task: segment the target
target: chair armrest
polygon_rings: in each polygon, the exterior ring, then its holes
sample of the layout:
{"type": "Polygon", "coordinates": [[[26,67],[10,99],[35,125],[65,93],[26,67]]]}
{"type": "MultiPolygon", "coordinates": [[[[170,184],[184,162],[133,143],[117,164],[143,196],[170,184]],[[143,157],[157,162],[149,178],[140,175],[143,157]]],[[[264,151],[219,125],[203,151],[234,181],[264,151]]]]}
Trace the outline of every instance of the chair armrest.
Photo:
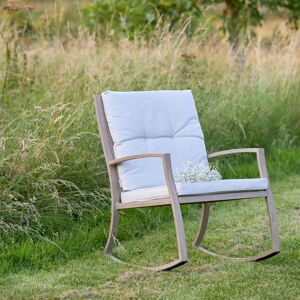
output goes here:
{"type": "Polygon", "coordinates": [[[108,161],[108,165],[112,165],[111,166],[119,164],[126,161],[131,160],[145,158],[156,157],[161,158],[164,160],[166,156],[171,155],[168,153],[150,153],[146,154],[140,154],[127,156],[115,159],[108,161]]]}
{"type": "Polygon", "coordinates": [[[233,149],[221,151],[210,153],[208,154],[208,158],[212,158],[222,156],[231,154],[248,153],[257,153],[261,151],[263,152],[265,150],[262,148],[242,148],[240,149],[233,149]]]}
{"type": "Polygon", "coordinates": [[[221,151],[210,153],[208,154],[208,158],[213,158],[222,156],[227,155],[245,153],[254,153],[256,154],[257,160],[260,176],[262,178],[268,178],[268,174],[266,165],[264,149],[262,148],[243,148],[239,149],[233,149],[221,151]]]}
{"type": "Polygon", "coordinates": [[[140,154],[127,156],[115,159],[108,161],[108,165],[111,166],[115,166],[123,162],[130,160],[145,158],[161,158],[163,162],[164,173],[169,193],[173,202],[176,201],[178,202],[178,196],[174,179],[172,171],[171,158],[170,153],[148,153],[146,154],[140,154]]]}

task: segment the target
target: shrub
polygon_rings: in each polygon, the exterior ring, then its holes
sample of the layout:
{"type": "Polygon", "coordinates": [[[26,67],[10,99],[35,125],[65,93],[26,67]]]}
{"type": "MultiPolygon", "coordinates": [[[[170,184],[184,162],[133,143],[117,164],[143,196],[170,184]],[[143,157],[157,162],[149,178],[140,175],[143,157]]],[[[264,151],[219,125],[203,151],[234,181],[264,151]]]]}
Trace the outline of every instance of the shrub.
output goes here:
{"type": "Polygon", "coordinates": [[[168,0],[156,0],[152,1],[146,0],[94,0],[93,2],[82,10],[87,19],[87,23],[90,28],[98,28],[102,34],[119,35],[125,35],[130,38],[132,38],[138,33],[142,33],[147,37],[150,33],[149,29],[153,29],[158,24],[167,23],[172,29],[177,23],[188,22],[187,30],[192,33],[195,29],[202,11],[197,0],[178,0],[174,1],[168,0]]]}

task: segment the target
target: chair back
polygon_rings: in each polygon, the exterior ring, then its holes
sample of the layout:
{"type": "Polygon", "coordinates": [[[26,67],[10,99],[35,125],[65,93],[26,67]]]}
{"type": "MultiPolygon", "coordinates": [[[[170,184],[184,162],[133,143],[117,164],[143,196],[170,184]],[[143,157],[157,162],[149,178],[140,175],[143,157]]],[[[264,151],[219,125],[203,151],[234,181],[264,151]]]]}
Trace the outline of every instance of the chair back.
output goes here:
{"type": "MultiPolygon", "coordinates": [[[[207,154],[204,141],[204,136],[200,124],[194,101],[193,96],[190,90],[163,90],[158,91],[119,92],[109,91],[104,92],[99,98],[104,111],[107,127],[102,129],[108,129],[109,133],[100,133],[108,135],[106,139],[110,138],[111,144],[106,145],[104,152],[107,160],[130,155],[149,153],[170,153],[173,170],[182,168],[185,161],[190,161],[194,164],[202,162],[207,164],[207,154]]],[[[161,160],[156,158],[144,158],[125,162],[120,164],[118,168],[119,177],[121,186],[124,191],[150,187],[165,186],[166,184],[161,160]]]]}

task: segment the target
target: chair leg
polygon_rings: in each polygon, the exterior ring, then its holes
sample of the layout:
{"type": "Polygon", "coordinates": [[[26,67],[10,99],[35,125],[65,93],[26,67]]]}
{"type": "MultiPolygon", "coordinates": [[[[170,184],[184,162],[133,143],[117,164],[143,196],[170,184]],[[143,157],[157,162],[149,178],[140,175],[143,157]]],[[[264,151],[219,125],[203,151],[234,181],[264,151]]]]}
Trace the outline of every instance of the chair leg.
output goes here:
{"type": "Polygon", "coordinates": [[[112,250],[114,245],[115,239],[115,237],[117,233],[119,222],[119,211],[113,207],[112,206],[111,213],[111,221],[109,234],[108,239],[106,245],[104,249],[104,254],[107,255],[111,255],[112,250]]]}
{"type": "Polygon", "coordinates": [[[206,231],[209,217],[209,203],[203,203],[202,206],[201,216],[199,229],[196,235],[196,237],[193,243],[193,246],[197,248],[199,247],[202,241],[206,231]]]}
{"type": "Polygon", "coordinates": [[[243,258],[235,257],[230,257],[213,252],[206,249],[201,246],[202,241],[207,227],[209,215],[209,204],[204,202],[202,211],[201,216],[200,226],[193,244],[194,247],[203,252],[209,255],[218,257],[223,258],[244,261],[260,261],[274,256],[280,252],[279,237],[277,228],[276,217],[276,212],[274,204],[271,190],[268,190],[268,194],[266,198],[266,202],[269,219],[269,223],[272,242],[272,250],[266,252],[256,256],[252,256],[243,258]]]}
{"type": "Polygon", "coordinates": [[[273,199],[273,196],[270,188],[268,191],[267,197],[265,198],[268,212],[269,220],[270,232],[272,240],[272,249],[275,254],[281,253],[280,252],[280,242],[276,217],[276,211],[273,199]]]}
{"type": "MultiPolygon", "coordinates": [[[[161,265],[154,267],[143,267],[143,268],[155,271],[165,271],[173,269],[186,263],[187,261],[187,256],[186,243],[182,216],[179,202],[175,202],[177,203],[172,203],[172,209],[175,226],[176,232],[177,243],[179,258],[169,263],[161,265]]],[[[104,250],[104,254],[112,259],[117,262],[127,264],[127,263],[123,261],[112,255],[112,252],[118,227],[119,214],[118,210],[113,208],[112,211],[110,230],[107,242],[104,250]]]]}

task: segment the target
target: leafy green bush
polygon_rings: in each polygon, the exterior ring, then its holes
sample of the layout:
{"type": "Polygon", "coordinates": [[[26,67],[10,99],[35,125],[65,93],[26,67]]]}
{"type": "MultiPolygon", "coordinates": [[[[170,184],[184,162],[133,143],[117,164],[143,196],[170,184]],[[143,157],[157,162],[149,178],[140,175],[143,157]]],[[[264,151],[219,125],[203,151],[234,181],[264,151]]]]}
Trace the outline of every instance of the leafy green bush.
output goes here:
{"type": "Polygon", "coordinates": [[[145,38],[151,36],[151,30],[158,25],[166,24],[170,25],[170,30],[179,23],[189,20],[188,32],[192,33],[196,31],[198,25],[205,7],[218,4],[223,4],[224,8],[223,15],[220,15],[223,23],[221,27],[227,36],[232,46],[237,46],[242,42],[248,41],[253,34],[252,28],[261,25],[264,19],[263,8],[268,11],[272,11],[285,17],[296,30],[297,30],[300,16],[300,2],[296,0],[225,0],[175,0],[177,1],[165,0],[95,0],[82,10],[89,28],[95,29],[104,35],[118,36],[122,34],[132,38],[138,33],[142,33],[145,38]]]}
{"type": "Polygon", "coordinates": [[[174,1],[170,0],[113,0],[94,0],[91,4],[83,9],[83,13],[87,20],[87,23],[90,28],[98,28],[102,34],[118,35],[123,34],[127,35],[129,38],[133,38],[136,34],[142,32],[146,36],[157,24],[168,24],[172,28],[177,24],[189,20],[187,28],[189,32],[193,32],[196,28],[202,13],[198,0],[178,0],[174,1]]]}
{"type": "Polygon", "coordinates": [[[243,41],[248,41],[253,34],[252,28],[262,24],[264,17],[262,8],[275,13],[284,15],[294,29],[298,29],[299,25],[300,11],[300,0],[200,0],[201,4],[208,5],[223,4],[225,7],[223,17],[223,30],[228,36],[228,38],[232,46],[236,47],[243,41]]]}

